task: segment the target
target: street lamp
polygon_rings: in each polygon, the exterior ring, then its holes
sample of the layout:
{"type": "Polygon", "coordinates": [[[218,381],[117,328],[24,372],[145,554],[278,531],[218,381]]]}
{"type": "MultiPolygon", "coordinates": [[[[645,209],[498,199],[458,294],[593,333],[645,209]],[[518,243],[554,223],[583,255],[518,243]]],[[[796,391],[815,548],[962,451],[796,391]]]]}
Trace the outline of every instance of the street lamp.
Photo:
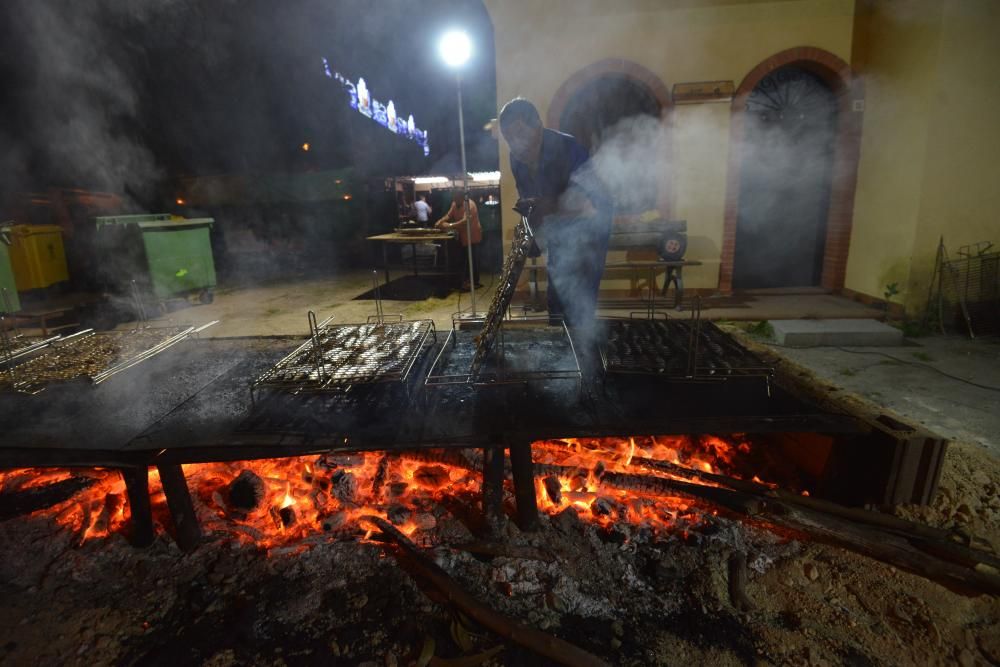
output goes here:
{"type": "Polygon", "coordinates": [[[469,277],[471,305],[471,317],[477,317],[476,298],[476,289],[473,266],[472,237],[471,219],[469,214],[468,193],[468,176],[467,172],[461,87],[461,68],[468,60],[471,54],[472,47],[468,35],[462,30],[451,30],[443,35],[439,43],[439,52],[444,62],[456,71],[456,81],[460,138],[461,165],[463,184],[463,211],[466,222],[469,277]]]}

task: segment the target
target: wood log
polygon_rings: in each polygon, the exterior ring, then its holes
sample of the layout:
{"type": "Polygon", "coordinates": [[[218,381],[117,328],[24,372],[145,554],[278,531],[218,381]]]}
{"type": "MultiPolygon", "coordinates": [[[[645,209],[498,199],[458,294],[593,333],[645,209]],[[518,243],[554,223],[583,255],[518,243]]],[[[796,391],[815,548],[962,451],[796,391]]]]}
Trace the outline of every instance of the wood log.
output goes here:
{"type": "Polygon", "coordinates": [[[69,500],[72,496],[94,484],[96,480],[84,477],[75,476],[62,480],[21,490],[4,491],[0,496],[0,521],[46,509],[69,500]]]}
{"type": "Polygon", "coordinates": [[[965,592],[986,593],[1000,596],[1000,576],[989,565],[968,566],[941,558],[925,550],[915,548],[906,538],[877,526],[872,526],[779,499],[741,491],[649,476],[605,473],[600,484],[616,489],[671,496],[681,495],[710,506],[716,506],[741,516],[748,516],[767,527],[781,527],[827,543],[854,551],[965,592]]]}
{"type": "Polygon", "coordinates": [[[144,466],[121,468],[121,473],[126,485],[130,522],[130,540],[133,546],[142,548],[150,546],[155,538],[155,533],[152,518],[150,497],[148,487],[148,468],[144,466]]]}
{"type": "MultiPolygon", "coordinates": [[[[683,478],[701,480],[765,498],[775,498],[785,502],[883,529],[902,537],[915,547],[943,559],[972,568],[979,567],[989,572],[1000,572],[1000,556],[957,542],[954,533],[880,512],[849,507],[825,500],[801,495],[755,482],[690,468],[670,462],[640,457],[633,457],[630,466],[669,473],[683,478]]],[[[566,475],[564,467],[548,465],[543,468],[549,474],[566,475]]],[[[597,454],[615,455],[617,453],[576,443],[597,454]]],[[[549,441],[544,444],[549,448],[557,447],[557,441],[549,441]]]]}
{"type": "Polygon", "coordinates": [[[380,501],[381,492],[385,482],[391,457],[390,453],[385,453],[380,457],[376,472],[373,478],[371,492],[372,500],[377,503],[380,501]]]}
{"type": "Polygon", "coordinates": [[[915,547],[956,563],[971,567],[985,565],[1000,571],[1000,558],[995,554],[972,548],[955,541],[952,533],[923,524],[903,519],[890,514],[845,506],[826,500],[801,495],[755,482],[688,468],[668,462],[635,457],[632,464],[643,468],[665,472],[691,479],[702,480],[766,498],[774,498],[784,502],[883,529],[902,537],[915,547]]]}
{"type": "Polygon", "coordinates": [[[584,667],[609,665],[605,661],[578,647],[547,633],[523,625],[484,605],[463,589],[439,566],[423,554],[418,547],[390,523],[378,517],[364,516],[362,520],[376,527],[387,537],[398,545],[415,571],[428,581],[453,604],[461,611],[481,625],[497,634],[560,664],[584,667]]]}
{"type": "Polygon", "coordinates": [[[741,551],[733,551],[728,560],[728,588],[730,601],[736,609],[742,612],[748,612],[753,610],[754,606],[746,592],[747,571],[746,554],[741,551]]]}
{"type": "Polygon", "coordinates": [[[177,543],[183,551],[190,552],[197,548],[203,538],[182,468],[179,464],[158,464],[157,466],[176,534],[177,543]]]}

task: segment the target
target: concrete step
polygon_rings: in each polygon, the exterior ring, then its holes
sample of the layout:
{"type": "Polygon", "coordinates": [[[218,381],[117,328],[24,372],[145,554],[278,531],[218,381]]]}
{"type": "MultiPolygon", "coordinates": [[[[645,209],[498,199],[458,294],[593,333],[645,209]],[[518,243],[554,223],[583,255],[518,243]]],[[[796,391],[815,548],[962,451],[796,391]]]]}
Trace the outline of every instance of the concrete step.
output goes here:
{"type": "Polygon", "coordinates": [[[823,320],[774,320],[770,321],[774,331],[774,339],[778,344],[794,347],[839,346],[900,346],[904,339],[901,331],[884,323],[871,319],[825,319],[823,320]]]}

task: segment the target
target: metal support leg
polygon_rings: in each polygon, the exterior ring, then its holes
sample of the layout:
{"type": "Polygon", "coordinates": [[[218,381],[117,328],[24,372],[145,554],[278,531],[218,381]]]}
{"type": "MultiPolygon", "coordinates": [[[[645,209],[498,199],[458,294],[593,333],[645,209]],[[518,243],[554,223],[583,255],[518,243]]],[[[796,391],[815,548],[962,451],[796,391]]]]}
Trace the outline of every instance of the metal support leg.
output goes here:
{"type": "Polygon", "coordinates": [[[148,470],[146,466],[122,468],[120,471],[125,482],[128,501],[131,525],[130,540],[134,547],[145,548],[152,544],[155,538],[148,485],[148,470]]]}
{"type": "Polygon", "coordinates": [[[497,536],[501,531],[504,516],[502,507],[503,495],[504,461],[504,449],[500,447],[488,447],[483,450],[484,458],[483,481],[482,489],[483,497],[483,509],[488,530],[492,536],[497,536]]]}
{"type": "Polygon", "coordinates": [[[538,529],[538,515],[531,448],[529,441],[510,445],[510,455],[517,507],[518,522],[522,531],[533,531],[538,529]]]}
{"type": "Polygon", "coordinates": [[[682,310],[682,303],[684,287],[682,274],[683,266],[671,266],[666,268],[665,280],[662,291],[662,295],[666,297],[669,286],[673,281],[675,292],[675,301],[674,306],[676,310],[682,310]]]}
{"type": "Polygon", "coordinates": [[[174,524],[177,542],[183,551],[188,552],[193,551],[200,543],[202,536],[199,523],[195,514],[190,494],[181,466],[177,464],[162,464],[157,466],[168,505],[174,524]]]}

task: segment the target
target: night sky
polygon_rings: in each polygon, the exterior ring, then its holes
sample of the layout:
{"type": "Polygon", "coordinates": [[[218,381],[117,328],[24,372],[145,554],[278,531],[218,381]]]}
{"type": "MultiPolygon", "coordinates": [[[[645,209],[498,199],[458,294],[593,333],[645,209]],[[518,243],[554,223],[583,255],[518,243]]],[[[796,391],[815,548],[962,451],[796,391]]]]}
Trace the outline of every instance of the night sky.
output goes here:
{"type": "Polygon", "coordinates": [[[463,76],[469,169],[473,171],[497,169],[497,144],[481,128],[496,112],[492,28],[480,0],[288,0],[280,3],[267,0],[105,0],[101,1],[7,0],[0,5],[0,166],[2,195],[54,186],[87,188],[121,193],[140,205],[167,196],[179,176],[227,173],[266,173],[354,167],[367,174],[459,173],[458,134],[454,74],[441,63],[435,43],[446,27],[461,26],[469,32],[476,50],[463,76]],[[413,113],[418,127],[430,131],[431,156],[424,159],[417,145],[393,134],[347,107],[347,94],[323,73],[322,57],[352,81],[363,75],[373,96],[386,103],[391,98],[402,115],[413,113]]]}

